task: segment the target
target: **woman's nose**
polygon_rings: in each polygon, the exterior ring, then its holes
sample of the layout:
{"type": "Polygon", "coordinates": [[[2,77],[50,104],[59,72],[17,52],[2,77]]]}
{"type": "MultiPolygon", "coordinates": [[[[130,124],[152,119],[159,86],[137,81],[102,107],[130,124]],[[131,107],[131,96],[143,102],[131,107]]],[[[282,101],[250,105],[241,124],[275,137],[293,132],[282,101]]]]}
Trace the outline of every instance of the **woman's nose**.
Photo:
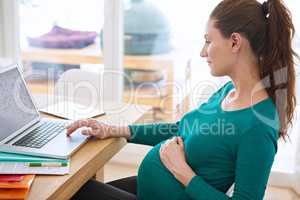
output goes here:
{"type": "Polygon", "coordinates": [[[200,53],[200,56],[203,57],[207,57],[207,49],[204,47],[203,47],[200,53]]]}

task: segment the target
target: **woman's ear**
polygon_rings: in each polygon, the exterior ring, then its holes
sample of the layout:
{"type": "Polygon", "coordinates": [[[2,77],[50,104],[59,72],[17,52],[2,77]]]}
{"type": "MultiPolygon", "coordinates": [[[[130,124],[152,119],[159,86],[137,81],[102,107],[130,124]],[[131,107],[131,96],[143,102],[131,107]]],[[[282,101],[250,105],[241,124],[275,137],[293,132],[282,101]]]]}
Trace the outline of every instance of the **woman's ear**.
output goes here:
{"type": "Polygon", "coordinates": [[[232,33],[230,38],[231,40],[231,45],[233,54],[234,53],[238,52],[240,50],[242,43],[242,38],[241,34],[237,33],[232,33]]]}

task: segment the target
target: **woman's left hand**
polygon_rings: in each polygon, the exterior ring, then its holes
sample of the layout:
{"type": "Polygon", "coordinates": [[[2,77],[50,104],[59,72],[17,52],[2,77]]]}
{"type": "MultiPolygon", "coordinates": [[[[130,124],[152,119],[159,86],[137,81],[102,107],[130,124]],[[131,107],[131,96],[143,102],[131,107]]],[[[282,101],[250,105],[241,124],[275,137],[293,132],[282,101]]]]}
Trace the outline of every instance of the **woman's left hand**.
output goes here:
{"type": "Polygon", "coordinates": [[[175,178],[185,186],[187,186],[191,179],[196,175],[186,161],[183,141],[181,137],[172,137],[174,138],[168,140],[160,146],[160,158],[165,167],[173,174],[175,178]]]}

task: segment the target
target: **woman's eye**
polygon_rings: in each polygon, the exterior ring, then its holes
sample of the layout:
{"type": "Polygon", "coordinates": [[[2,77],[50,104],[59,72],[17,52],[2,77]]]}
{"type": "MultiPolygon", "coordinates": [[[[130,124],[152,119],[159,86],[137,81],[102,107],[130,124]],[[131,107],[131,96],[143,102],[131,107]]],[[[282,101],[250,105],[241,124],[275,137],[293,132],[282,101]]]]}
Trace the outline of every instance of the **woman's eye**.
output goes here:
{"type": "Polygon", "coordinates": [[[206,39],[205,44],[210,44],[210,41],[207,41],[206,39]]]}

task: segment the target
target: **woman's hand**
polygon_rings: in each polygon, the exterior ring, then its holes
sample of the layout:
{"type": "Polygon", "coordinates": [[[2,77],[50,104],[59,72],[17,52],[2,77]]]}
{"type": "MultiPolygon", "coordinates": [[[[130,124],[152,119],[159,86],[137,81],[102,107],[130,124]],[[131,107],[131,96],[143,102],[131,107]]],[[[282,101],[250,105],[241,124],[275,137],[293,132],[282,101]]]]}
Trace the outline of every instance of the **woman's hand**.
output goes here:
{"type": "Polygon", "coordinates": [[[172,137],[174,138],[168,140],[163,144],[161,145],[160,150],[160,158],[165,167],[173,174],[175,178],[185,186],[187,186],[191,179],[196,175],[187,163],[185,157],[184,146],[183,141],[181,137],[172,137]]]}
{"type": "Polygon", "coordinates": [[[83,120],[78,120],[67,126],[67,136],[69,136],[76,130],[80,128],[85,127],[81,132],[83,135],[97,137],[95,138],[104,139],[114,137],[123,137],[130,138],[130,131],[128,127],[127,126],[121,127],[109,125],[100,122],[94,119],[81,119],[83,120]]]}

